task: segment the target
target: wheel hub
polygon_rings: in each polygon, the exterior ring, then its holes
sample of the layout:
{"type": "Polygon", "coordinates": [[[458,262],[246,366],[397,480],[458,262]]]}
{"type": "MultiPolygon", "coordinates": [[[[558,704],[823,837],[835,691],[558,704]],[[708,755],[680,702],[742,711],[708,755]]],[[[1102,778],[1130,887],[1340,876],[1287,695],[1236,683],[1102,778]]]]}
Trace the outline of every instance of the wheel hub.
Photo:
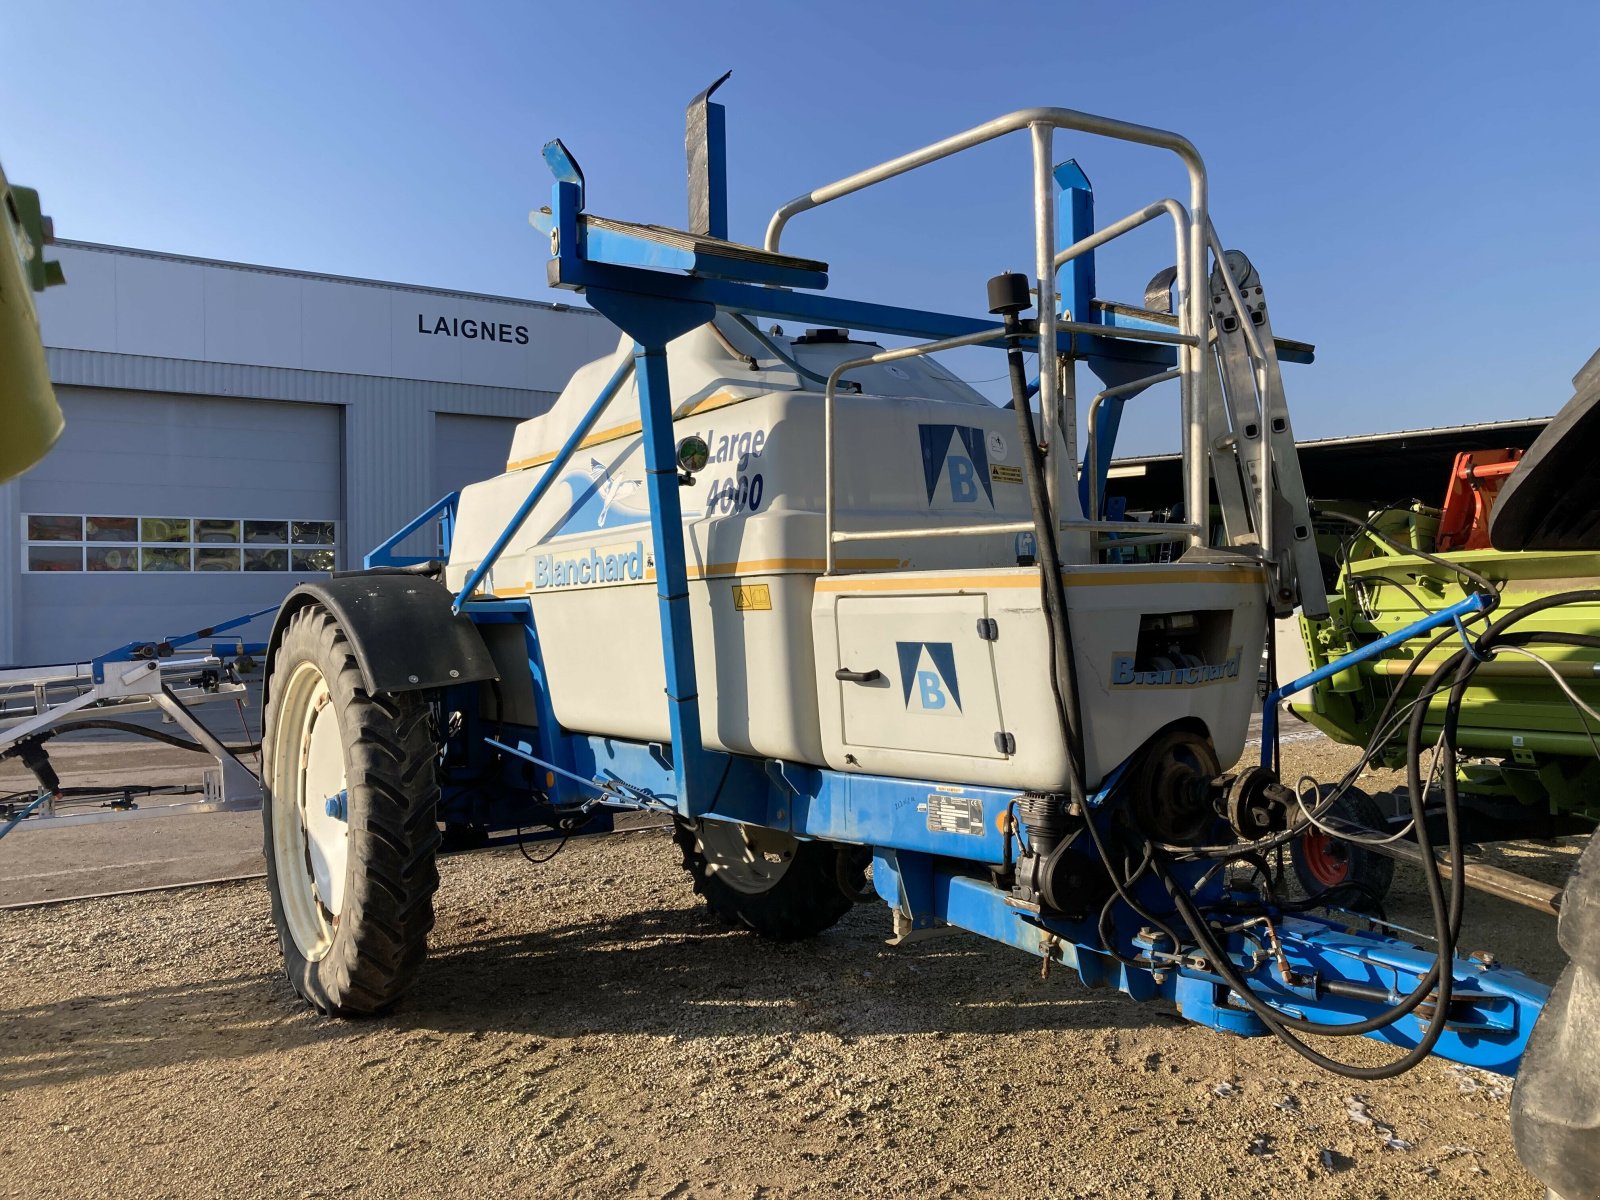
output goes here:
{"type": "Polygon", "coordinates": [[[707,871],[733,890],[752,895],[767,892],[779,882],[792,862],[798,841],[790,835],[760,827],[725,821],[706,820],[696,826],[697,845],[707,865],[707,871]]]}
{"type": "Polygon", "coordinates": [[[349,797],[345,777],[343,741],[326,679],[313,663],[299,663],[288,679],[281,708],[277,761],[283,764],[272,791],[274,857],[284,911],[297,945],[308,961],[316,961],[328,953],[343,905],[349,853],[348,840],[349,797]]]}

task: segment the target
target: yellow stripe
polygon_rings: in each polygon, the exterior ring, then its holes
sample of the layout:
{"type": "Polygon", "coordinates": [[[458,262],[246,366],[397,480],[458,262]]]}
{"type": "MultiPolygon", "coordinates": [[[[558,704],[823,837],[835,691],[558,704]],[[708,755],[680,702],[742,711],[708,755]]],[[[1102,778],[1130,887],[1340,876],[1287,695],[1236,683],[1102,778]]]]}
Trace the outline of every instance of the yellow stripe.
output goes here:
{"type": "MultiPolygon", "coordinates": [[[[959,589],[1037,588],[1039,577],[1037,572],[1030,573],[896,576],[884,577],[831,577],[818,580],[816,589],[823,592],[891,591],[939,591],[959,589]]],[[[1064,572],[1064,584],[1068,587],[1133,586],[1157,583],[1228,584],[1264,582],[1264,575],[1258,567],[1235,569],[1146,569],[1135,572],[1080,574],[1064,572]]]]}
{"type": "MultiPolygon", "coordinates": [[[[822,572],[826,565],[824,559],[798,558],[781,558],[716,564],[703,568],[690,566],[686,576],[692,580],[723,578],[788,571],[822,572]]],[[[846,569],[861,570],[887,570],[903,566],[901,559],[838,559],[837,565],[846,569]]],[[[521,585],[494,589],[493,594],[498,597],[517,597],[534,594],[530,580],[521,585]]],[[[641,580],[629,581],[634,584],[654,582],[654,570],[652,566],[641,580]]],[[[584,590],[581,585],[577,588],[549,589],[550,592],[584,590]]]]}
{"type": "MultiPolygon", "coordinates": [[[[737,396],[725,390],[719,390],[700,400],[682,406],[675,412],[674,420],[720,409],[753,397],[749,396],[737,396]]],[[[637,435],[642,433],[642,422],[636,420],[594,433],[581,440],[577,449],[584,449],[637,435]]],[[[507,462],[506,471],[511,472],[547,464],[555,460],[556,453],[545,454],[507,462]]]]}

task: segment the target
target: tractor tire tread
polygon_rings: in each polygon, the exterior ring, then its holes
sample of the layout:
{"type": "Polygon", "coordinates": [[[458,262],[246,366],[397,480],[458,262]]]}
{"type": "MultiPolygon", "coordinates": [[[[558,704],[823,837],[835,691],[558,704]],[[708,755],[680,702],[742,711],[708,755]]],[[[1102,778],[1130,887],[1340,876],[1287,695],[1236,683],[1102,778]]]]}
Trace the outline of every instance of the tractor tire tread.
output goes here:
{"type": "Polygon", "coordinates": [[[694,824],[680,819],[673,822],[673,840],[681,852],[683,869],[690,874],[694,893],[702,899],[713,916],[725,925],[747,929],[768,940],[785,943],[810,939],[833,927],[850,909],[855,901],[840,888],[838,855],[851,853],[854,848],[821,841],[800,841],[786,871],[769,891],[757,894],[738,891],[717,879],[698,844],[694,824]]]}
{"type": "MultiPolygon", "coordinates": [[[[270,795],[264,810],[269,882],[274,883],[273,916],[285,954],[287,975],[298,994],[322,1013],[346,1017],[376,1015],[389,1009],[410,985],[425,958],[427,937],[434,924],[433,898],[439,879],[434,857],[442,837],[435,821],[439,790],[434,764],[437,752],[430,709],[423,697],[411,694],[374,697],[368,693],[346,636],[326,608],[313,603],[291,616],[276,661],[283,664],[286,651],[304,647],[324,675],[338,712],[347,755],[346,780],[351,812],[349,830],[352,873],[332,943],[323,959],[310,963],[298,954],[277,897],[273,866],[270,795]]],[[[263,742],[264,782],[274,778],[274,711],[269,704],[263,742]]]]}

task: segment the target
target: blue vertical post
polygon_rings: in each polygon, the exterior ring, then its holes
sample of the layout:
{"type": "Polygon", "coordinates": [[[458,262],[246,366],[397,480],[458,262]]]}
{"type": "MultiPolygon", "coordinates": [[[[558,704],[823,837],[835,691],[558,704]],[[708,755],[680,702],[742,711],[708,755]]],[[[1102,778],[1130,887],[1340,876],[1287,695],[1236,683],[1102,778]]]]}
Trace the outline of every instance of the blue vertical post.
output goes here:
{"type": "Polygon", "coordinates": [[[677,808],[685,816],[696,816],[708,811],[715,797],[709,756],[702,739],[688,591],[686,555],[667,360],[664,346],[648,346],[636,341],[634,356],[646,465],[646,479],[652,517],[652,543],[675,772],[679,791],[677,808]]]}
{"type": "MultiPolygon", "coordinates": [[[[1054,167],[1054,178],[1061,192],[1058,204],[1058,253],[1094,231],[1093,188],[1075,160],[1068,160],[1054,167]]],[[[1059,292],[1063,306],[1074,321],[1087,322],[1097,320],[1091,307],[1096,289],[1094,252],[1090,251],[1071,260],[1065,265],[1065,279],[1060,282],[1059,292]]]]}
{"type": "MultiPolygon", "coordinates": [[[[1059,200],[1058,252],[1094,232],[1094,210],[1092,185],[1074,159],[1055,166],[1053,174],[1061,193],[1059,200]]],[[[1066,264],[1059,289],[1064,307],[1075,321],[1090,322],[1098,319],[1092,304],[1096,290],[1095,251],[1090,251],[1071,260],[1066,264]]],[[[1110,400],[1102,410],[1097,458],[1097,478],[1101,481],[1100,495],[1089,497],[1087,471],[1080,469],[1079,486],[1081,507],[1088,518],[1097,520],[1101,515],[1104,483],[1122,409],[1121,400],[1110,400]]]]}

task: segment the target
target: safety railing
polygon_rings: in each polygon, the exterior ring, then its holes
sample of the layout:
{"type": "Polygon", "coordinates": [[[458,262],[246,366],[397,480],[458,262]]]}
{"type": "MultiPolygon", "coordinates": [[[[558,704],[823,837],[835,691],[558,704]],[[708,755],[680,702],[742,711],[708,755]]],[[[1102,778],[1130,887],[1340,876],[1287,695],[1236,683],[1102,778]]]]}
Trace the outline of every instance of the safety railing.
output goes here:
{"type": "MultiPolygon", "coordinates": [[[[843,542],[911,538],[963,537],[1035,531],[1033,520],[1006,522],[863,530],[836,530],[836,395],[841,378],[847,371],[974,345],[989,344],[1006,337],[1005,328],[998,326],[962,336],[884,351],[841,362],[829,374],[824,391],[824,488],[825,574],[836,573],[836,546],[843,542]]],[[[1058,530],[1150,534],[1150,524],[1143,522],[1071,518],[1058,521],[1058,530]]],[[[1197,340],[1179,332],[1124,328],[1117,333],[1133,339],[1189,347],[1197,340]]],[[[1105,327],[1083,322],[1059,321],[1058,330],[1072,333],[1105,334],[1105,327]]],[[[1170,533],[1196,535],[1202,530],[1196,525],[1175,524],[1165,527],[1170,533]]]]}
{"type": "Polygon", "coordinates": [[[363,567],[369,568],[413,566],[430,561],[436,557],[448,558],[453,535],[459,491],[454,491],[441,498],[364,556],[363,567]],[[438,520],[440,553],[436,555],[420,555],[396,554],[394,548],[434,520],[438,520]]]}
{"type": "MultiPolygon", "coordinates": [[[[1182,161],[1189,179],[1187,278],[1182,288],[1183,307],[1178,319],[1181,333],[1195,339],[1204,327],[1204,306],[1208,183],[1204,165],[1193,143],[1179,134],[1070,109],[1044,107],[1019,110],[793,198],[774,213],[765,238],[765,249],[778,253],[784,227],[798,214],[1014,132],[1028,129],[1032,147],[1036,301],[1039,345],[1055,348],[1058,333],[1068,329],[1058,316],[1055,280],[1056,200],[1053,145],[1054,130],[1063,129],[1168,150],[1182,161]]],[[[1183,355],[1183,413],[1186,512],[1204,512],[1209,494],[1206,415],[1199,396],[1201,354],[1183,355]]],[[[1060,440],[1060,387],[1055,371],[1042,368],[1040,375],[1041,438],[1054,448],[1060,440]]],[[[1059,470],[1050,471],[1047,482],[1053,507],[1059,510],[1059,470]]],[[[1112,331],[1096,325],[1084,331],[1107,337],[1112,331]]],[[[1076,462],[1076,446],[1069,445],[1063,457],[1076,462]]],[[[1132,331],[1118,328],[1114,336],[1124,336],[1132,331]]]]}

